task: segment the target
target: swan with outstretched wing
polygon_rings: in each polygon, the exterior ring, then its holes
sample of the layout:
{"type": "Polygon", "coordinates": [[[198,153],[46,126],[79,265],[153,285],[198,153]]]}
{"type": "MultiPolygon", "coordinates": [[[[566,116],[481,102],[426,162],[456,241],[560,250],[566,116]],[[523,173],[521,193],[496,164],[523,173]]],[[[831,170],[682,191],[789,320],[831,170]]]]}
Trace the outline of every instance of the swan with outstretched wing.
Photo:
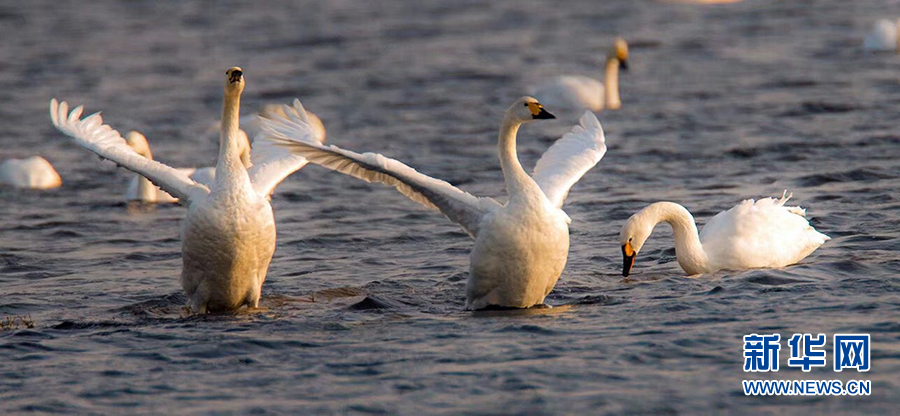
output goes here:
{"type": "MultiPolygon", "coordinates": [[[[81,119],[82,107],[77,107],[70,112],[68,104],[52,99],[50,106],[51,121],[58,130],[71,137],[75,143],[142,176],[189,208],[182,226],[182,284],[194,311],[198,313],[234,310],[242,306],[257,307],[270,261],[274,253],[276,232],[272,208],[268,199],[277,184],[307,163],[305,159],[286,150],[269,146],[250,152],[253,166],[247,169],[241,158],[241,132],[239,126],[240,97],[245,85],[242,69],[235,67],[226,70],[226,76],[220,145],[215,178],[210,186],[194,181],[184,172],[139,155],[117,131],[104,124],[99,112],[81,119]]],[[[298,140],[309,140],[320,143],[316,133],[311,130],[304,135],[297,133],[298,140]]],[[[303,109],[299,107],[297,117],[304,119],[303,109]]]]}
{"type": "Polygon", "coordinates": [[[441,180],[429,177],[398,161],[375,153],[359,153],[306,140],[310,127],[303,119],[299,100],[291,107],[285,106],[284,116],[261,117],[263,133],[257,141],[266,138],[315,164],[367,181],[390,185],[411,199],[429,208],[438,210],[469,233],[475,240],[475,247],[471,253],[466,308],[479,309],[493,306],[525,308],[541,304],[555,285],[566,263],[569,243],[568,224],[570,220],[561,207],[570,188],[603,157],[606,147],[602,127],[594,115],[586,111],[579,124],[554,144],[539,161],[533,176],[528,175],[519,162],[516,151],[516,133],[522,124],[537,120],[555,118],[533,97],[523,97],[508,109],[502,124],[499,140],[499,154],[509,199],[503,206],[491,198],[476,197],[441,180]]]}

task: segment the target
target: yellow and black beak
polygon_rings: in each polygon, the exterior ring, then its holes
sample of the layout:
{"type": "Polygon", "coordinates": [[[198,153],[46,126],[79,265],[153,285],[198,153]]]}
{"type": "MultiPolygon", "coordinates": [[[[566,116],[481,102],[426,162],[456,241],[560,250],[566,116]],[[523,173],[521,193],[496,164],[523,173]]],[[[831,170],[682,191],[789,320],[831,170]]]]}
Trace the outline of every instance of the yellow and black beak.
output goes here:
{"type": "Polygon", "coordinates": [[[619,62],[619,68],[622,70],[626,71],[630,68],[629,67],[627,59],[620,59],[619,62]]]}
{"type": "Polygon", "coordinates": [[[623,269],[622,273],[626,278],[630,273],[634,265],[636,254],[631,245],[629,241],[626,244],[622,246],[623,260],[623,269]]]}
{"type": "Polygon", "coordinates": [[[526,103],[526,105],[529,109],[532,115],[533,119],[555,119],[556,117],[552,114],[546,111],[540,103],[534,102],[526,103]]]}

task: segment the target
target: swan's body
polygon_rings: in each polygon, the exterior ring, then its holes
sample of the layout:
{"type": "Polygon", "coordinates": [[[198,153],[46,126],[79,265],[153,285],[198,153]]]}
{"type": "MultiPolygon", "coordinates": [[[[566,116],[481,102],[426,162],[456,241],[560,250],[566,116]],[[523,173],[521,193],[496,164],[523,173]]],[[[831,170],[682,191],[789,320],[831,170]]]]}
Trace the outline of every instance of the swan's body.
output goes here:
{"type": "Polygon", "coordinates": [[[605,69],[605,83],[586,76],[574,75],[560,76],[530,88],[529,92],[542,102],[549,106],[562,108],[571,111],[582,112],[586,110],[597,112],[604,110],[616,110],[621,108],[618,77],[620,68],[627,69],[628,49],[627,43],[619,37],[615,42],[612,51],[607,57],[605,69]]]}
{"type": "Polygon", "coordinates": [[[135,152],[116,131],[103,123],[99,113],[80,119],[82,107],[76,108],[69,114],[67,104],[51,100],[51,117],[54,125],[62,132],[74,138],[75,142],[102,157],[144,176],[187,206],[188,211],[182,227],[182,251],[183,259],[182,284],[194,311],[200,313],[231,310],[244,306],[257,307],[269,264],[275,248],[275,223],[268,197],[276,185],[288,175],[305,165],[305,159],[273,146],[258,147],[252,152],[253,168],[246,169],[240,158],[239,106],[244,84],[241,68],[231,68],[227,72],[219,153],[215,180],[211,187],[196,182],[178,170],[148,159],[135,152]]]}
{"type": "Polygon", "coordinates": [[[623,275],[628,276],[634,263],[634,258],[658,222],[667,222],[673,227],[676,254],[679,265],[690,275],[715,272],[719,270],[740,270],[756,268],[777,268],[797,263],[814,251],[830,238],[814,229],[805,218],[805,211],[799,207],[783,206],[791,196],[783,195],[781,199],[765,198],[756,201],[746,200],[726,211],[720,212],[710,220],[699,234],[693,218],[689,211],[679,204],[668,202],[654,203],[629,218],[620,235],[624,259],[623,275]]]}
{"type": "MultiPolygon", "coordinates": [[[[175,203],[179,200],[151,183],[147,178],[135,173],[129,183],[125,197],[125,201],[137,201],[145,203],[175,203]]],[[[215,167],[205,167],[201,168],[176,168],[192,180],[211,188],[215,179],[215,167]]],[[[132,131],[126,134],[126,143],[138,154],[153,161],[153,158],[149,143],[144,135],[136,131],[132,131]]],[[[247,169],[252,166],[250,154],[250,145],[246,134],[240,129],[238,136],[239,150],[242,163],[247,169]]]]}
{"type": "Polygon", "coordinates": [[[897,30],[900,25],[900,21],[893,21],[886,19],[879,19],[873,26],[872,31],[864,38],[864,50],[872,52],[892,52],[898,50],[898,36],[900,36],[900,31],[897,30]]]}
{"type": "Polygon", "coordinates": [[[59,175],[50,163],[45,159],[39,156],[33,156],[23,159],[7,159],[0,163],[0,185],[5,185],[23,189],[51,189],[61,186],[61,179],[59,175]]]}
{"type": "Polygon", "coordinates": [[[525,308],[540,304],[553,288],[566,263],[569,243],[568,226],[569,219],[561,207],[571,186],[601,159],[606,150],[602,128],[593,113],[585,113],[580,124],[554,144],[537,163],[533,176],[529,176],[519,163],[516,151],[516,135],[521,124],[537,119],[553,118],[534,98],[524,96],[506,112],[499,139],[499,153],[510,201],[503,205],[490,198],[479,198],[460,190],[446,182],[426,176],[398,161],[373,153],[360,154],[333,146],[325,146],[302,141],[304,126],[292,115],[261,120],[264,131],[274,141],[317,164],[368,181],[392,185],[409,198],[430,208],[439,210],[475,238],[475,246],[471,253],[466,308],[480,309],[490,306],[525,308]]]}

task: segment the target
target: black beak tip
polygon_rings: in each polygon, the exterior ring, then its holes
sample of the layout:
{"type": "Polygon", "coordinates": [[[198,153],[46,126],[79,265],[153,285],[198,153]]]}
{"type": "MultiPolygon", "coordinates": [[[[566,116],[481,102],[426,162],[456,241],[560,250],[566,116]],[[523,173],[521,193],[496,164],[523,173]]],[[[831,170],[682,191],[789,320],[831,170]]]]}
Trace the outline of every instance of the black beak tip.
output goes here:
{"type": "Polygon", "coordinates": [[[624,60],[621,60],[620,63],[620,69],[625,70],[623,71],[628,71],[629,68],[628,61],[624,60]]]}
{"type": "Polygon", "coordinates": [[[534,119],[555,119],[556,117],[552,114],[543,109],[541,109],[541,110],[538,114],[534,116],[534,119]]]}

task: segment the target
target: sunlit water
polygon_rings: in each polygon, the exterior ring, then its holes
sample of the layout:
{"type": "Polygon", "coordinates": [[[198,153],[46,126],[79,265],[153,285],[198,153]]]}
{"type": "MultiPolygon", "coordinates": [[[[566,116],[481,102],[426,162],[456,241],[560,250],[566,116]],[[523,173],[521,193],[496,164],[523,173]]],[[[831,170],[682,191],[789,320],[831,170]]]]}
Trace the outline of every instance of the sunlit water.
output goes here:
{"type": "MultiPolygon", "coordinates": [[[[362,2],[342,1],[269,4],[150,2],[21,2],[0,7],[0,158],[45,155],[64,178],[63,188],[40,193],[0,189],[0,317],[30,315],[35,328],[0,331],[0,410],[94,413],[171,412],[446,413],[675,413],[804,411],[889,413],[896,410],[900,385],[900,253],[900,133],[900,56],[862,54],[860,41],[874,19],[900,12],[893,1],[749,1],[721,6],[674,5],[648,1],[586,2],[362,2]],[[470,240],[457,226],[390,190],[309,166],[282,183],[273,199],[280,240],[264,289],[263,312],[207,317],[184,317],[180,275],[179,205],[129,211],[121,200],[130,175],[72,145],[51,128],[46,110],[51,96],[86,105],[121,131],[138,128],[148,136],[156,158],[174,166],[213,165],[217,144],[204,133],[220,112],[224,69],[239,64],[247,75],[243,112],[299,97],[326,122],[330,142],[352,149],[382,152],[479,195],[504,197],[495,135],[504,110],[532,80],[564,72],[600,76],[605,49],[616,34],[631,42],[631,71],[621,75],[623,110],[600,114],[610,148],[604,160],[572,190],[565,209],[572,218],[569,265],[547,301],[554,309],[474,314],[463,310],[470,240]],[[795,192],[792,202],[807,208],[813,226],[834,238],[800,264],[780,270],[724,272],[688,280],[675,262],[670,229],[661,225],[639,256],[632,278],[623,279],[617,236],[624,219],[653,200],[682,202],[702,222],[745,198],[780,195],[783,188],[795,192]],[[874,362],[868,374],[788,368],[785,342],[779,374],[743,374],[741,336],[750,333],[871,333],[874,362]],[[871,397],[747,398],[742,393],[740,379],[873,379],[871,397]]],[[[529,167],[572,120],[528,125],[520,131],[519,156],[529,167]]]]}

